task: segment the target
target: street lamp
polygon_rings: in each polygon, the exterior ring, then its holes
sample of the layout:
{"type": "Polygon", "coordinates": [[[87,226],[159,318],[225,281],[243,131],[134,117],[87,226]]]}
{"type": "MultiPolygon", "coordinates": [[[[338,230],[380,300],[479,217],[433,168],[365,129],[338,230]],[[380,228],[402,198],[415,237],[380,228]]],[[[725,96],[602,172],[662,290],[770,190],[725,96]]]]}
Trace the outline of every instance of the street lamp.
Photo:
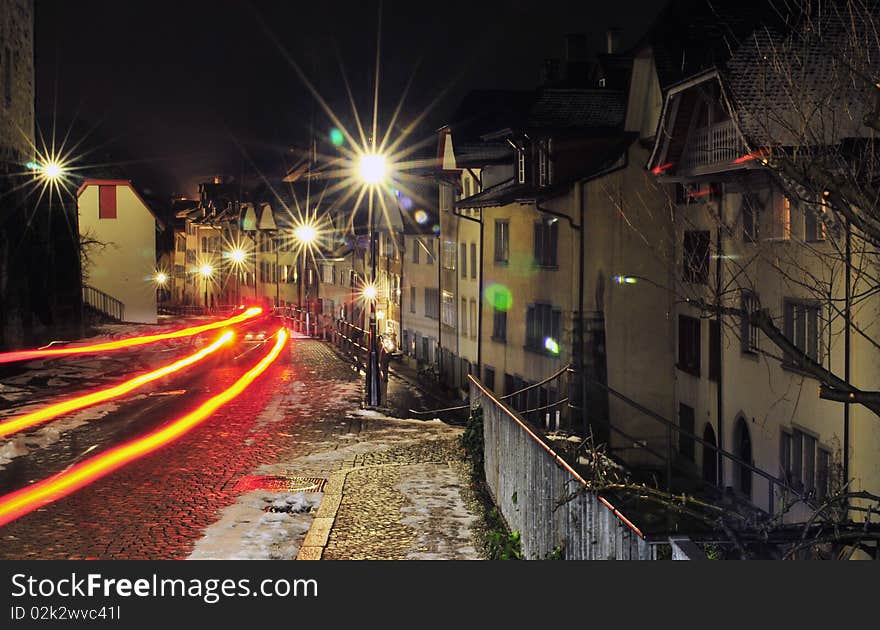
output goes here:
{"type": "Polygon", "coordinates": [[[205,283],[205,287],[204,300],[205,308],[207,311],[208,305],[208,281],[211,276],[213,272],[213,267],[209,264],[203,264],[199,269],[200,274],[204,277],[205,283]]]}
{"type": "Polygon", "coordinates": [[[306,288],[305,295],[306,317],[305,321],[306,325],[306,333],[307,335],[311,332],[310,321],[310,291],[311,283],[303,279],[306,274],[306,268],[308,265],[308,258],[305,253],[311,248],[317,237],[317,229],[310,223],[302,223],[294,229],[294,236],[300,245],[299,249],[303,256],[305,263],[303,273],[300,277],[300,284],[305,283],[306,288]]]}
{"type": "Polygon", "coordinates": [[[240,293],[240,284],[241,266],[243,265],[246,258],[246,253],[240,248],[235,248],[230,254],[230,255],[236,275],[236,285],[235,302],[237,306],[240,302],[241,298],[240,293]]]}
{"type": "Polygon", "coordinates": [[[369,187],[369,197],[368,214],[370,233],[371,274],[370,283],[364,290],[364,296],[369,300],[370,310],[368,360],[366,374],[366,398],[368,406],[378,406],[381,402],[381,389],[379,381],[379,367],[377,341],[376,287],[377,273],[376,267],[377,261],[376,234],[374,224],[374,196],[376,189],[385,179],[388,169],[387,161],[384,155],[374,151],[361,155],[358,172],[363,183],[369,187]]]}
{"type": "Polygon", "coordinates": [[[166,284],[168,280],[168,275],[165,273],[160,271],[155,274],[155,280],[157,287],[157,303],[161,301],[160,298],[161,292],[164,291],[166,284]]]}

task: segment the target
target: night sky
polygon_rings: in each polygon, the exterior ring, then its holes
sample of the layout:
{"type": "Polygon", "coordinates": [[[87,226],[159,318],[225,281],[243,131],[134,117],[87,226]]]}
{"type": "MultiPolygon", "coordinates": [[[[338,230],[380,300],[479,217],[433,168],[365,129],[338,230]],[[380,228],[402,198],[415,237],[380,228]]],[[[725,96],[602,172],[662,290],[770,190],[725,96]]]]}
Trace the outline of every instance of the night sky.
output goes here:
{"type": "MultiPolygon", "coordinates": [[[[330,2],[202,0],[154,1],[36,0],[36,56],[37,113],[41,129],[48,134],[54,114],[61,132],[70,129],[77,140],[92,128],[86,144],[101,146],[87,159],[125,161],[128,174],[156,196],[195,192],[197,182],[219,172],[236,174],[246,162],[245,151],[260,164],[278,163],[285,148],[308,138],[311,121],[319,133],[327,133],[329,124],[285,56],[289,55],[314,82],[333,109],[351,121],[337,54],[337,49],[363,116],[371,112],[379,2],[330,2]]],[[[444,123],[466,91],[477,88],[531,88],[539,83],[542,59],[564,56],[564,34],[584,31],[601,51],[608,26],[622,27],[624,47],[640,35],[664,4],[658,1],[620,0],[613,2],[482,2],[451,0],[428,2],[386,1],[383,5],[380,121],[387,120],[409,77],[414,81],[401,119],[408,122],[447,89],[412,139],[431,141],[431,131],[444,123]]]]}

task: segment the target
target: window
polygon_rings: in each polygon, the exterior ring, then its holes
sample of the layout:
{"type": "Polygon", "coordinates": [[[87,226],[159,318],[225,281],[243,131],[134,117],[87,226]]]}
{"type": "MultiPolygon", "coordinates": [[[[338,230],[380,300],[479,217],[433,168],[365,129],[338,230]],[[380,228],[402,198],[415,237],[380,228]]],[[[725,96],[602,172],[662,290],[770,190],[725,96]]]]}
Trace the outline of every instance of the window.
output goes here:
{"type": "Polygon", "coordinates": [[[783,430],[780,435],[780,470],[781,480],[789,484],[793,484],[793,463],[792,459],[793,455],[793,438],[791,433],[783,430]]]}
{"type": "Polygon", "coordinates": [[[791,236],[791,205],[790,200],[778,191],[774,191],[772,198],[772,209],[770,231],[769,239],[788,240],[791,236]]]}
{"type": "Polygon", "coordinates": [[[548,186],[552,184],[552,163],[551,159],[552,143],[552,139],[543,139],[539,144],[539,185],[542,187],[548,186]]]}
{"type": "Polygon", "coordinates": [[[678,330],[678,369],[696,376],[700,376],[700,356],[701,352],[700,343],[700,320],[696,318],[683,315],[679,315],[678,330]]]}
{"type": "Polygon", "coordinates": [[[186,241],[185,237],[180,237],[178,238],[177,239],[177,248],[176,248],[178,252],[185,252],[186,250],[186,241]]]}
{"type": "Polygon", "coordinates": [[[708,376],[710,380],[718,382],[720,378],[721,368],[721,342],[720,325],[718,321],[713,319],[709,321],[709,357],[708,376]]]}
{"type": "Polygon", "coordinates": [[[691,283],[708,284],[710,231],[686,231],[684,235],[683,254],[683,281],[691,283]]]}
{"type": "Polygon", "coordinates": [[[416,313],[416,287],[411,285],[410,290],[410,313],[416,313]]]}
{"type": "Polygon", "coordinates": [[[455,300],[453,294],[447,291],[442,291],[442,305],[441,320],[443,324],[451,327],[455,327],[456,311],[455,300]]]}
{"type": "Polygon", "coordinates": [[[747,290],[742,290],[741,295],[741,310],[745,313],[741,320],[741,351],[744,353],[755,353],[759,350],[758,341],[758,327],[752,324],[749,317],[747,316],[757,311],[759,307],[757,295],[752,292],[747,290]]]}
{"type": "Polygon", "coordinates": [[[411,260],[413,264],[419,264],[420,253],[421,245],[421,241],[418,239],[413,239],[412,256],[412,260],[411,260]]]}
{"type": "Polygon", "coordinates": [[[509,222],[505,220],[495,220],[494,247],[494,262],[507,263],[509,259],[509,222]]]}
{"type": "Polygon", "coordinates": [[[826,239],[826,231],[825,224],[823,219],[828,209],[828,205],[826,200],[822,199],[819,204],[810,204],[805,209],[805,241],[821,241],[826,239]]]}
{"type": "Polygon", "coordinates": [[[561,310],[553,308],[551,304],[537,304],[528,306],[526,320],[526,349],[558,354],[558,347],[561,336],[561,310]]]}
{"type": "Polygon", "coordinates": [[[426,240],[427,247],[427,251],[426,264],[432,265],[435,257],[435,239],[430,238],[426,240]]]}
{"type": "Polygon", "coordinates": [[[743,193],[742,204],[742,217],[743,239],[746,242],[756,242],[758,238],[758,228],[760,212],[760,200],[754,193],[743,193]]]}
{"type": "Polygon", "coordinates": [[[816,481],[815,495],[816,499],[820,501],[824,499],[830,492],[831,471],[831,453],[827,449],[819,448],[817,460],[816,481]]]}
{"type": "Polygon", "coordinates": [[[695,463],[695,442],[692,436],[695,431],[695,417],[694,408],[684,404],[679,404],[679,427],[682,431],[679,431],[679,454],[691,461],[695,463]],[[685,432],[690,434],[689,436],[685,432]]]}
{"type": "Polygon", "coordinates": [[[786,431],[782,431],[780,451],[781,464],[786,481],[796,490],[820,499],[825,497],[828,493],[831,480],[831,454],[829,450],[819,446],[817,437],[795,427],[790,433],[786,431]]]}
{"type": "Polygon", "coordinates": [[[495,370],[488,366],[484,368],[484,375],[483,382],[487,389],[494,392],[495,384],[495,370]]]}
{"type": "Polygon", "coordinates": [[[550,221],[541,221],[535,224],[534,229],[534,254],[537,265],[544,267],[557,267],[558,220],[554,219],[550,221]]]}
{"type": "Polygon", "coordinates": [[[520,185],[526,183],[526,159],[525,150],[522,148],[518,148],[516,151],[517,163],[517,181],[520,185]]]}
{"type": "Polygon", "coordinates": [[[439,289],[435,288],[429,288],[425,287],[425,316],[432,319],[439,319],[440,314],[439,299],[439,289]]]}
{"type": "Polygon", "coordinates": [[[493,312],[493,328],[492,339],[498,341],[506,341],[507,315],[506,311],[495,308],[493,312]]]}
{"type": "Polygon", "coordinates": [[[477,278],[478,259],[477,258],[477,247],[475,243],[471,243],[470,248],[471,258],[471,262],[470,271],[472,280],[477,278]]]}
{"type": "MultiPolygon", "coordinates": [[[[815,304],[793,300],[785,300],[784,305],[784,333],[795,346],[799,350],[812,360],[818,362],[820,345],[819,332],[819,306],[815,304]]],[[[789,356],[785,359],[791,363],[795,362],[795,357],[789,356]]]]}
{"type": "Polygon", "coordinates": [[[467,246],[464,242],[460,246],[460,266],[461,278],[467,278],[467,246]]]}
{"type": "Polygon", "coordinates": [[[467,301],[464,297],[461,300],[461,318],[460,331],[462,336],[467,335],[468,329],[468,322],[467,301]]]}
{"type": "Polygon", "coordinates": [[[117,201],[116,186],[112,185],[101,185],[99,188],[99,219],[117,219],[117,201]]]}
{"type": "Polygon", "coordinates": [[[470,330],[472,338],[476,338],[478,333],[479,325],[477,319],[477,304],[475,299],[470,299],[470,330]]]}

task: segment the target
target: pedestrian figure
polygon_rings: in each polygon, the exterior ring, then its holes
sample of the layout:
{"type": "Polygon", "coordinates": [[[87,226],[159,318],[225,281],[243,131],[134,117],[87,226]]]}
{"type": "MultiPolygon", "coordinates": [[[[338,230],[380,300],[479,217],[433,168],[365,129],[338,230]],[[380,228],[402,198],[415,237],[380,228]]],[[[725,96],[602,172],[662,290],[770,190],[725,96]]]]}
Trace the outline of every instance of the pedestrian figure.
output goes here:
{"type": "Polygon", "coordinates": [[[385,340],[383,336],[379,336],[379,353],[378,357],[380,382],[381,400],[385,404],[387,400],[388,383],[390,374],[389,371],[391,357],[391,353],[387,349],[384,342],[385,340]]]}

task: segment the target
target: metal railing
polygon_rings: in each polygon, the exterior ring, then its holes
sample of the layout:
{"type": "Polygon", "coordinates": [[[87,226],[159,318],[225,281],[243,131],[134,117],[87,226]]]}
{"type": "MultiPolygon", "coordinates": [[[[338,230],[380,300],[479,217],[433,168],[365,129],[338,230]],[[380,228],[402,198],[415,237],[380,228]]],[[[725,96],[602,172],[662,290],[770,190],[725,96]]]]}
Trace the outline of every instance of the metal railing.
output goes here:
{"type": "Polygon", "coordinates": [[[496,503],[510,528],[520,532],[523,557],[527,559],[544,559],[560,553],[565,559],[578,560],[612,559],[641,560],[655,559],[655,549],[645,539],[638,527],[605,498],[590,490],[588,482],[530,428],[522,417],[490,392],[474,376],[469,376],[471,405],[482,408],[484,437],[484,468],[487,484],[496,503]]]}
{"type": "MultiPolygon", "coordinates": [[[[651,410],[605,384],[591,379],[591,387],[619,400],[638,413],[638,417],[646,422],[644,430],[637,431],[640,435],[635,435],[623,429],[611,418],[587,418],[592,430],[607,430],[606,435],[610,441],[611,433],[620,437],[628,444],[638,445],[638,452],[648,454],[663,469],[667,490],[676,491],[676,480],[694,482],[705,492],[717,494],[721,489],[676,461],[680,451],[674,446],[682,437],[714,452],[714,461],[732,463],[737,471],[745,471],[767,482],[767,513],[774,514],[777,496],[786,496],[790,499],[805,500],[804,496],[785,481],[726,450],[681,427],[676,423],[651,410]],[[654,435],[654,427],[662,427],[663,445],[659,448],[642,437],[647,434],[654,435]]],[[[568,411],[579,412],[579,408],[571,403],[567,395],[576,376],[571,366],[566,366],[544,380],[497,398],[528,421],[548,429],[566,428],[568,411]]],[[[629,459],[625,454],[618,452],[614,456],[632,470],[637,470],[645,465],[629,459]]],[[[749,497],[749,505],[755,505],[749,497]]],[[[578,425],[577,432],[584,430],[578,425]]]]}
{"type": "Polygon", "coordinates": [[[192,316],[229,315],[240,307],[233,305],[218,305],[206,307],[202,305],[189,305],[159,304],[157,308],[158,313],[163,315],[182,316],[192,316]]]}
{"type": "Polygon", "coordinates": [[[124,303],[104,292],[90,285],[83,285],[82,290],[82,297],[84,304],[102,313],[110,318],[120,322],[124,321],[125,309],[124,303]]]}
{"type": "Polygon", "coordinates": [[[722,163],[729,163],[747,153],[744,142],[732,120],[727,120],[710,126],[693,130],[689,137],[682,161],[682,166],[686,169],[722,163]]]}

